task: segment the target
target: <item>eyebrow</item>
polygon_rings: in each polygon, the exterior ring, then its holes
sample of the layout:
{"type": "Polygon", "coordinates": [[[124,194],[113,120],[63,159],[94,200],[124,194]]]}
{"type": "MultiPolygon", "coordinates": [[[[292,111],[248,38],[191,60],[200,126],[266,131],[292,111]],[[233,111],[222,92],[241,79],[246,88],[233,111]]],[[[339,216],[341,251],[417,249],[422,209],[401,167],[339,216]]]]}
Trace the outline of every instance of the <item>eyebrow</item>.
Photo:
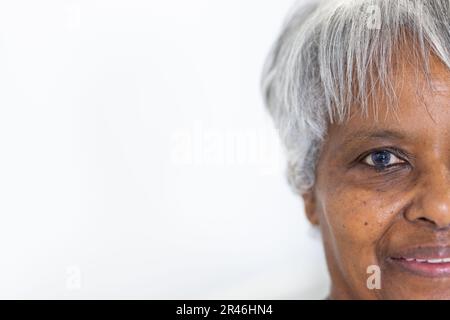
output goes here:
{"type": "Polygon", "coordinates": [[[375,129],[371,130],[363,129],[365,130],[360,130],[349,134],[344,138],[343,142],[340,146],[339,149],[345,148],[357,142],[362,142],[371,140],[384,139],[406,140],[407,136],[403,132],[395,130],[389,129],[375,129]]]}

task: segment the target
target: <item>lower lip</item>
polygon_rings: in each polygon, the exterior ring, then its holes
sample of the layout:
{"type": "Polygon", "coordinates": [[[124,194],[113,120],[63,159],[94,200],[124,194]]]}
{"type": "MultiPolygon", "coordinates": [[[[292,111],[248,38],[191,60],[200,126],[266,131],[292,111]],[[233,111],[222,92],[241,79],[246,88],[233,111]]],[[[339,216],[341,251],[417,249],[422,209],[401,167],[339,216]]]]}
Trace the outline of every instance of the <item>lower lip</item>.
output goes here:
{"type": "Polygon", "coordinates": [[[440,263],[434,263],[418,262],[414,260],[412,261],[407,261],[406,259],[402,259],[390,258],[389,261],[394,264],[399,266],[405,270],[421,276],[430,277],[450,277],[450,262],[440,263]]]}

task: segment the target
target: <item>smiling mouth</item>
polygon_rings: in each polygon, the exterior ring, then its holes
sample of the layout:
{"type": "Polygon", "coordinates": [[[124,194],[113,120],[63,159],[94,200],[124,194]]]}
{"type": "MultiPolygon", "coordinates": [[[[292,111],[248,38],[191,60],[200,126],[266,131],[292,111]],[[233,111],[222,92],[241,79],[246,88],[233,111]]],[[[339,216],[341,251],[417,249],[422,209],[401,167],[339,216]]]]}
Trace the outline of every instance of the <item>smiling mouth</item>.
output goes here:
{"type": "Polygon", "coordinates": [[[409,249],[402,253],[396,254],[388,258],[389,262],[400,268],[404,271],[410,272],[416,275],[427,277],[450,277],[450,247],[420,247],[409,249]]]}

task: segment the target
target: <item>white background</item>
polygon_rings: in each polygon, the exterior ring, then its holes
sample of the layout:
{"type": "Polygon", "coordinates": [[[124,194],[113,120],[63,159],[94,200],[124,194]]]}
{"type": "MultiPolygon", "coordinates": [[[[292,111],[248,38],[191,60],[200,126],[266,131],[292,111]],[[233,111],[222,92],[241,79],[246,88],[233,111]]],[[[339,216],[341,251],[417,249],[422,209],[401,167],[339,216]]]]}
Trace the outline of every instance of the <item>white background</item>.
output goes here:
{"type": "Polygon", "coordinates": [[[259,80],[264,59],[293,1],[289,0],[171,0],[2,1],[0,8],[0,298],[61,298],[240,299],[323,299],[328,291],[328,279],[320,240],[305,220],[301,199],[292,193],[285,180],[282,151],[271,121],[263,107],[259,89],[259,80]]]}

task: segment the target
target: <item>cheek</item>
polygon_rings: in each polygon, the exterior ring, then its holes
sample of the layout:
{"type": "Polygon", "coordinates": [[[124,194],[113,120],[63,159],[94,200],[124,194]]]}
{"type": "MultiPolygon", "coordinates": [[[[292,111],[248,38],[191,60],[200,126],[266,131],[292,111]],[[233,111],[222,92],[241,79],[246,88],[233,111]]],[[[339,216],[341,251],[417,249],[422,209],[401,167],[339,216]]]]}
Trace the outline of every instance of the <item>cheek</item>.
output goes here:
{"type": "Polygon", "coordinates": [[[377,244],[381,242],[383,236],[395,219],[397,213],[403,204],[401,198],[398,194],[394,196],[386,193],[359,189],[346,185],[338,185],[330,186],[319,194],[319,211],[321,227],[324,232],[324,236],[331,238],[329,242],[334,244],[336,250],[347,255],[361,254],[365,252],[370,255],[376,254],[377,244]]]}
{"type": "Polygon", "coordinates": [[[379,183],[375,183],[370,179],[355,179],[351,176],[344,174],[337,166],[327,165],[318,168],[318,173],[315,188],[317,214],[319,219],[328,266],[334,277],[341,277],[350,285],[352,289],[361,293],[371,295],[376,293],[367,291],[366,283],[368,275],[368,267],[374,265],[382,266],[380,259],[388,231],[396,222],[408,200],[408,189],[397,185],[390,188],[382,188],[379,183]]]}
{"type": "Polygon", "coordinates": [[[394,220],[395,214],[394,204],[387,198],[365,191],[361,191],[347,187],[345,188],[338,188],[333,192],[321,193],[319,204],[319,218],[328,264],[332,272],[338,272],[344,278],[346,283],[356,292],[372,295],[374,293],[367,291],[368,267],[375,265],[380,266],[379,251],[382,246],[384,234],[394,220]]]}
{"type": "Polygon", "coordinates": [[[373,179],[355,179],[351,176],[343,174],[342,170],[338,170],[335,165],[328,165],[319,171],[316,188],[319,210],[319,217],[336,241],[361,246],[369,246],[377,243],[399,214],[408,201],[408,188],[399,185],[389,188],[385,188],[380,185],[373,186],[373,179]]]}

